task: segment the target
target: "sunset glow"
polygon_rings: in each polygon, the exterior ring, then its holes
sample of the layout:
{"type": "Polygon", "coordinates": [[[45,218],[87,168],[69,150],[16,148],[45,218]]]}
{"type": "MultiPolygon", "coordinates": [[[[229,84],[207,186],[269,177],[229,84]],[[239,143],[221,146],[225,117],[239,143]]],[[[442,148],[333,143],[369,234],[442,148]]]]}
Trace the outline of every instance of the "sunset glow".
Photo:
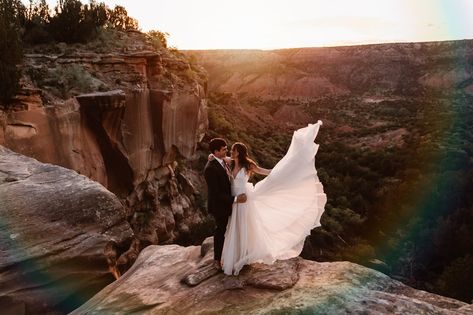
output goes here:
{"type": "MultiPolygon", "coordinates": [[[[237,1],[221,0],[160,0],[156,1],[134,0],[105,0],[109,6],[122,5],[128,10],[129,15],[137,19],[143,31],[154,29],[170,33],[169,44],[180,49],[209,49],[248,48],[267,49],[297,47],[325,46],[393,42],[432,41],[473,38],[473,0],[360,0],[356,1],[348,0],[275,0],[271,1],[255,0],[241,0],[237,1]]],[[[53,5],[56,1],[47,1],[53,5]]]]}

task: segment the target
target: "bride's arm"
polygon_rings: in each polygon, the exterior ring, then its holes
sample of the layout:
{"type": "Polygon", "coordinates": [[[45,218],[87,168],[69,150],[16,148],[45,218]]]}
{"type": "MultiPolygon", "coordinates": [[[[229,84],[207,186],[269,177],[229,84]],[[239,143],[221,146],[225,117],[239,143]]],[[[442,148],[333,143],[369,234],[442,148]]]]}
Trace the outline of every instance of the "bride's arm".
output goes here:
{"type": "MultiPolygon", "coordinates": [[[[230,164],[232,159],[230,158],[232,157],[224,157],[223,160],[228,164],[230,164]]],[[[209,154],[208,159],[208,161],[211,161],[215,159],[215,157],[211,154],[209,154]]]]}
{"type": "Polygon", "coordinates": [[[250,169],[250,171],[260,175],[265,175],[265,176],[270,174],[271,170],[272,169],[267,169],[260,167],[259,166],[255,164],[251,164],[250,169]]]}

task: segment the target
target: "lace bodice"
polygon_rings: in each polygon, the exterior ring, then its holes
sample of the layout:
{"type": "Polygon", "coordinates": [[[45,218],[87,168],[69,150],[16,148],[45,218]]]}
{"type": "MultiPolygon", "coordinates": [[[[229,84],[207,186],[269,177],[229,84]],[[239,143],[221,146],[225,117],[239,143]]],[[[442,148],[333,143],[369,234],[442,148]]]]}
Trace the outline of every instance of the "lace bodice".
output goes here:
{"type": "Polygon", "coordinates": [[[247,173],[245,168],[241,168],[236,175],[233,180],[232,185],[232,194],[235,196],[247,192],[247,185],[249,177],[249,174],[247,173]]]}

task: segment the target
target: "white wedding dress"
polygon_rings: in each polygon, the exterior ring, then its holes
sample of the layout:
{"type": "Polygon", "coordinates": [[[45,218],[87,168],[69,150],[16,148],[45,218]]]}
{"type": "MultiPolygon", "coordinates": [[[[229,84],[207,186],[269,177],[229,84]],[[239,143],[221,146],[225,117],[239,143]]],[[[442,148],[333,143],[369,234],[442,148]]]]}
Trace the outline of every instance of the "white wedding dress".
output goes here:
{"type": "Polygon", "coordinates": [[[317,175],[314,163],[318,145],[313,142],[322,123],[320,119],[316,124],[311,124],[294,132],[291,144],[286,154],[276,165],[268,176],[254,186],[248,182],[249,177],[245,169],[241,169],[234,178],[232,185],[233,194],[237,195],[243,193],[247,193],[247,202],[234,204],[231,217],[228,222],[222,256],[223,272],[228,275],[237,275],[244,265],[257,262],[271,264],[277,260],[287,259],[298,256],[301,252],[306,238],[313,228],[320,226],[320,221],[327,199],[317,175]]]}

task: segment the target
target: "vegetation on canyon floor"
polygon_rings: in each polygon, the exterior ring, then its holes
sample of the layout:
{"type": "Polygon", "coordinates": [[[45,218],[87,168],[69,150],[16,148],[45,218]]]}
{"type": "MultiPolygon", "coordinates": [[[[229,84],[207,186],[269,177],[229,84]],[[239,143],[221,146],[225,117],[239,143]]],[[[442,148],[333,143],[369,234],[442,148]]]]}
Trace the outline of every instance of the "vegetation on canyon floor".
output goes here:
{"type": "Polygon", "coordinates": [[[246,99],[223,93],[212,93],[209,104],[210,137],[219,135],[227,138],[229,142],[242,141],[249,145],[253,155],[263,166],[272,167],[286,151],[290,142],[291,131],[304,124],[287,125],[287,121],[274,119],[282,106],[291,106],[314,122],[321,118],[324,124],[316,140],[321,146],[315,160],[318,173],[328,197],[326,211],[322,218],[322,227],[314,230],[307,240],[303,254],[305,258],[321,261],[350,260],[378,269],[413,286],[470,302],[473,296],[469,283],[473,280],[473,257],[471,251],[473,244],[470,236],[473,231],[473,199],[469,192],[473,191],[473,166],[470,158],[473,154],[473,135],[471,128],[473,114],[472,97],[461,92],[441,95],[427,92],[421,95],[405,97],[384,97],[374,103],[369,97],[323,97],[315,101],[246,99]]]}

